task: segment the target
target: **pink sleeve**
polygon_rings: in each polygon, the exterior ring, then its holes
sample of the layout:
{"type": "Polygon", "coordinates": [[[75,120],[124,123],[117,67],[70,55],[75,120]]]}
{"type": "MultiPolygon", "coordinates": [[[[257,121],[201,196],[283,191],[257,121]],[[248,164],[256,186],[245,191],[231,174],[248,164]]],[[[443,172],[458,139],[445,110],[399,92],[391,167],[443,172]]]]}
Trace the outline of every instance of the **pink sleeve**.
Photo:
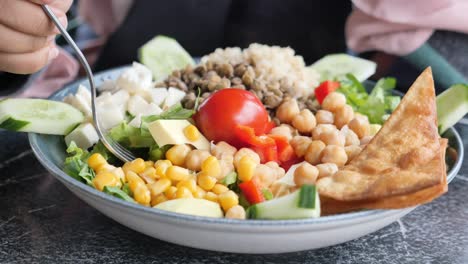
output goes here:
{"type": "Polygon", "coordinates": [[[346,34],[347,44],[350,49],[356,52],[362,52],[376,50],[397,55],[405,55],[411,53],[427,41],[435,30],[440,29],[468,33],[468,17],[466,13],[468,9],[468,1],[464,0],[414,0],[410,1],[404,0],[353,0],[354,8],[346,23],[346,34]]]}

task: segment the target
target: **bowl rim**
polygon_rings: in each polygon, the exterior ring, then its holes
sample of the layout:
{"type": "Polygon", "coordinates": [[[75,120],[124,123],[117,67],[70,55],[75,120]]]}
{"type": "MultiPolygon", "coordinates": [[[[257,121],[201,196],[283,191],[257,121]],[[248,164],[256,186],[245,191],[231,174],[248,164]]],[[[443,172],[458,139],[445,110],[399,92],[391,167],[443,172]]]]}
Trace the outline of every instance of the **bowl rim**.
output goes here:
{"type": "MultiPolygon", "coordinates": [[[[205,217],[176,213],[155,208],[143,206],[135,203],[130,203],[99,191],[71,177],[51,161],[39,146],[40,134],[33,133],[29,133],[28,137],[30,145],[36,157],[47,170],[62,183],[78,189],[96,198],[110,202],[130,210],[135,210],[148,215],[165,218],[169,221],[198,222],[208,224],[230,225],[243,227],[250,226],[275,226],[277,227],[328,224],[339,224],[351,221],[368,218],[384,218],[392,214],[396,214],[409,208],[389,210],[367,210],[320,217],[316,218],[277,220],[259,220],[247,219],[243,220],[235,219],[205,217]]],[[[447,181],[451,182],[460,169],[463,162],[464,152],[464,146],[458,131],[452,127],[449,130],[453,136],[456,146],[455,146],[458,156],[453,166],[447,173],[447,181]]],[[[81,84],[86,85],[88,79],[82,78],[70,83],[53,93],[48,99],[57,100],[58,95],[74,88],[81,84]]],[[[101,78],[104,80],[103,76],[117,73],[129,66],[122,66],[120,67],[111,69],[95,74],[95,79],[101,78]]]]}

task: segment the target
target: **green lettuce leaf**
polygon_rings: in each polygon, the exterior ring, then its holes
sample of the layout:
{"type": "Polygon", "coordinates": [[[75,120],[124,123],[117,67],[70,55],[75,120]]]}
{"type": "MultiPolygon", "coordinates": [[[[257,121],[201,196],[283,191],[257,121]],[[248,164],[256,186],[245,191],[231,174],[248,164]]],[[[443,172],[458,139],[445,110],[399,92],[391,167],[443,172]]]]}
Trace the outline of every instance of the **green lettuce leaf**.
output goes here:
{"type": "Polygon", "coordinates": [[[66,151],[68,153],[68,157],[65,160],[63,167],[64,172],[72,177],[93,187],[94,187],[92,180],[94,179],[95,175],[94,171],[87,165],[87,160],[89,156],[89,152],[78,147],[75,142],[72,141],[66,151]]]}
{"type": "Polygon", "coordinates": [[[109,194],[113,196],[129,202],[135,202],[133,198],[131,198],[126,192],[116,187],[106,186],[103,188],[103,192],[109,194]]]}

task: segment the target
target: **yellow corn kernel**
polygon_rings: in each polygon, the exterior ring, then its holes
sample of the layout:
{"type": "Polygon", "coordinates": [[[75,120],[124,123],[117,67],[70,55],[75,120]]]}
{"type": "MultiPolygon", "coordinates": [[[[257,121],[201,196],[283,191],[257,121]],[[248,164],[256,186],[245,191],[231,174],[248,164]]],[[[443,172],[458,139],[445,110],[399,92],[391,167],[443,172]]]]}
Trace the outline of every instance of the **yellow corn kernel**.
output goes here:
{"type": "Polygon", "coordinates": [[[217,179],[202,172],[202,173],[199,174],[198,177],[197,181],[199,186],[206,191],[208,191],[212,189],[215,185],[217,181],[217,179]]]}
{"type": "Polygon", "coordinates": [[[149,190],[146,185],[142,184],[144,185],[139,185],[133,190],[132,190],[134,198],[136,202],[142,205],[149,206],[151,199],[151,195],[149,190]]]}
{"type": "Polygon", "coordinates": [[[239,197],[232,191],[228,191],[219,195],[218,198],[219,202],[221,206],[225,212],[229,210],[230,208],[239,204],[239,197]]]}
{"type": "Polygon", "coordinates": [[[96,169],[94,170],[96,174],[100,173],[101,172],[112,172],[116,167],[112,165],[105,163],[107,164],[103,164],[96,169]]]}
{"type": "Polygon", "coordinates": [[[189,126],[185,127],[183,131],[186,138],[190,141],[195,141],[199,139],[200,135],[200,133],[198,129],[193,125],[187,125],[189,126]]]}
{"type": "Polygon", "coordinates": [[[221,173],[221,167],[219,162],[216,157],[212,156],[210,156],[204,160],[201,165],[201,171],[213,177],[218,178],[221,173]]]}
{"type": "Polygon", "coordinates": [[[149,161],[145,161],[145,164],[146,168],[151,167],[155,166],[154,165],[154,162],[150,160],[149,161]]]}
{"type": "Polygon", "coordinates": [[[215,184],[211,191],[218,195],[228,192],[229,190],[225,185],[219,184],[215,184]]]}
{"type": "Polygon", "coordinates": [[[167,167],[166,176],[173,181],[179,181],[186,180],[190,175],[189,170],[182,167],[176,166],[170,166],[168,169],[167,167]]]}
{"type": "Polygon", "coordinates": [[[201,188],[200,186],[196,186],[196,190],[197,191],[193,192],[193,196],[196,198],[202,199],[206,195],[206,191],[201,188]]]}
{"type": "Polygon", "coordinates": [[[173,165],[172,164],[171,161],[167,160],[158,160],[154,165],[154,166],[156,170],[156,174],[161,178],[167,177],[166,176],[166,172],[167,168],[168,168],[173,165]]]}
{"type": "Polygon", "coordinates": [[[176,197],[177,199],[184,198],[193,198],[192,192],[187,188],[187,187],[183,186],[179,188],[178,187],[176,193],[176,197]]]}
{"type": "Polygon", "coordinates": [[[191,178],[190,179],[184,180],[177,183],[176,187],[179,189],[181,187],[186,187],[190,192],[195,193],[197,190],[197,185],[195,180],[191,178]]]}
{"type": "Polygon", "coordinates": [[[133,191],[132,192],[140,185],[145,185],[146,187],[145,183],[142,178],[139,177],[135,172],[131,171],[127,171],[126,176],[126,178],[129,184],[129,188],[133,191]]]}
{"type": "Polygon", "coordinates": [[[121,182],[119,177],[113,173],[107,172],[102,172],[97,174],[93,181],[92,181],[96,189],[103,191],[103,190],[105,186],[116,187],[121,187],[121,182]]]}
{"type": "Polygon", "coordinates": [[[243,181],[247,181],[251,180],[254,174],[257,164],[250,156],[246,155],[240,159],[239,164],[237,170],[239,180],[243,181]]]}
{"type": "Polygon", "coordinates": [[[177,189],[178,188],[174,186],[170,186],[164,193],[167,198],[170,199],[174,199],[176,195],[177,189]]]}
{"type": "Polygon", "coordinates": [[[107,162],[105,158],[100,154],[98,153],[94,153],[88,158],[87,162],[89,167],[96,171],[97,169],[103,165],[107,164],[107,162]]]}
{"type": "Polygon", "coordinates": [[[146,182],[147,183],[154,182],[159,178],[156,173],[156,169],[153,167],[147,167],[143,172],[139,174],[146,182]]]}
{"type": "Polygon", "coordinates": [[[181,166],[185,164],[185,160],[188,154],[191,150],[191,149],[188,145],[182,144],[180,145],[175,145],[169,149],[166,153],[166,158],[171,161],[173,165],[181,166]]]}
{"type": "Polygon", "coordinates": [[[206,193],[203,198],[203,199],[218,203],[218,195],[214,194],[216,193],[210,192],[206,192],[206,193]]]}
{"type": "Polygon", "coordinates": [[[144,160],[140,158],[138,158],[130,162],[126,162],[122,168],[123,168],[124,172],[131,171],[136,172],[134,173],[139,173],[143,172],[146,167],[145,164],[144,160]]]}
{"type": "Polygon", "coordinates": [[[159,204],[160,203],[167,201],[168,199],[164,194],[160,194],[156,196],[152,196],[151,199],[151,206],[153,206],[153,207],[159,204]]]}
{"type": "Polygon", "coordinates": [[[163,178],[154,183],[150,184],[147,185],[150,191],[153,196],[156,196],[163,193],[171,187],[171,181],[168,179],[167,178],[163,178]]]}

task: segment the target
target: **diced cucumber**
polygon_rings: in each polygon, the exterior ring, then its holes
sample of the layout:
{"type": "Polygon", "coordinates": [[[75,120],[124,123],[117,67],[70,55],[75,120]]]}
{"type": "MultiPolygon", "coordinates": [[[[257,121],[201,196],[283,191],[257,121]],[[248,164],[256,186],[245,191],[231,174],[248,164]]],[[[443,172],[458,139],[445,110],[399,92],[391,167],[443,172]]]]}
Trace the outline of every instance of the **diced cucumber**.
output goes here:
{"type": "Polygon", "coordinates": [[[77,109],[70,105],[62,102],[40,99],[15,99],[11,98],[0,101],[0,128],[16,131],[41,133],[46,134],[63,135],[67,134],[83,121],[84,117],[82,113],[77,109]]]}
{"type": "Polygon", "coordinates": [[[320,202],[318,193],[315,186],[309,185],[303,185],[300,189],[291,194],[254,205],[248,208],[247,213],[249,219],[272,219],[274,220],[285,219],[316,218],[320,216],[320,202]]]}
{"type": "Polygon", "coordinates": [[[310,67],[320,73],[320,81],[330,80],[335,78],[344,76],[349,73],[353,74],[356,78],[358,80],[361,82],[367,79],[375,73],[376,69],[376,63],[371,61],[356,57],[345,54],[332,54],[324,57],[313,64],[310,67]]]}
{"type": "Polygon", "coordinates": [[[439,129],[439,133],[441,134],[454,125],[468,113],[468,85],[464,84],[459,84],[451,86],[449,89],[438,95],[436,100],[439,129]]]}
{"type": "Polygon", "coordinates": [[[139,53],[140,61],[152,71],[155,81],[159,81],[163,79],[175,70],[184,68],[188,65],[194,65],[194,62],[192,58],[176,40],[165,36],[157,36],[140,48],[139,53]]]}

